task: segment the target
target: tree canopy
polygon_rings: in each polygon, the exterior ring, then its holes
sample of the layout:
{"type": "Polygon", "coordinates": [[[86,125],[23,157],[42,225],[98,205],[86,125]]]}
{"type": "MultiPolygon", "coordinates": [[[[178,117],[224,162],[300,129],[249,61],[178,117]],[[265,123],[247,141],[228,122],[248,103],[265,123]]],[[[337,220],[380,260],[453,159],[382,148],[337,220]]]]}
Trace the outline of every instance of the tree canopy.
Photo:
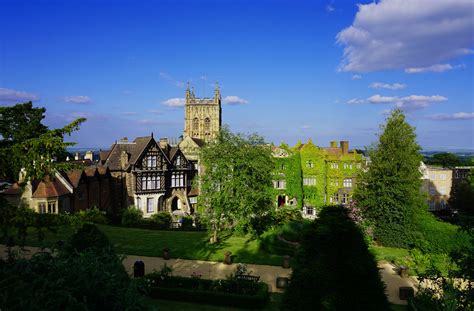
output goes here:
{"type": "Polygon", "coordinates": [[[459,157],[455,154],[447,152],[442,152],[444,153],[437,153],[432,156],[433,157],[427,158],[425,162],[428,164],[434,165],[438,165],[442,167],[453,167],[462,165],[463,163],[459,157]]]}
{"type": "Polygon", "coordinates": [[[423,196],[420,191],[421,185],[421,174],[419,170],[420,163],[423,158],[420,152],[421,148],[416,141],[415,129],[406,122],[405,117],[401,110],[395,109],[388,118],[385,125],[381,127],[383,131],[380,135],[378,143],[368,151],[371,162],[367,171],[361,173],[358,184],[354,194],[354,198],[366,217],[374,226],[374,238],[383,244],[389,246],[406,246],[410,239],[409,234],[413,231],[415,213],[426,209],[426,204],[423,196]]]}
{"type": "Polygon", "coordinates": [[[27,176],[33,179],[42,179],[45,175],[52,174],[54,170],[70,168],[71,164],[60,163],[60,160],[64,160],[66,153],[66,148],[75,144],[71,142],[64,142],[64,137],[79,129],[80,124],[84,122],[84,118],[77,119],[62,128],[50,130],[40,122],[44,119],[45,108],[34,108],[31,102],[30,102],[7,107],[0,107],[0,176],[5,177],[11,180],[17,180],[19,172],[21,168],[25,168],[27,176]]]}
{"type": "Polygon", "coordinates": [[[199,197],[199,205],[204,217],[208,222],[213,234],[211,241],[216,243],[219,230],[226,228],[231,228],[245,232],[252,231],[252,223],[258,218],[268,212],[271,205],[271,194],[272,178],[271,173],[274,167],[270,148],[264,144],[263,138],[255,134],[247,136],[230,132],[225,126],[220,132],[216,140],[209,143],[201,150],[201,163],[203,167],[203,173],[200,180],[201,195],[199,197]]]}

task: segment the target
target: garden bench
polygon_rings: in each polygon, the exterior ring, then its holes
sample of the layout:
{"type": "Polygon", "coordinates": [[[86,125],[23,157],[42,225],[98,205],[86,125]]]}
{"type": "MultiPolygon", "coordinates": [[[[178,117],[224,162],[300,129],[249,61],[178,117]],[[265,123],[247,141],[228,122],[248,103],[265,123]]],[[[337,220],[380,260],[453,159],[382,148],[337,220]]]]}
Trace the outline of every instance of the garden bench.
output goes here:
{"type": "Polygon", "coordinates": [[[246,275],[239,275],[238,274],[237,279],[249,281],[258,282],[260,278],[260,276],[246,275]]]}

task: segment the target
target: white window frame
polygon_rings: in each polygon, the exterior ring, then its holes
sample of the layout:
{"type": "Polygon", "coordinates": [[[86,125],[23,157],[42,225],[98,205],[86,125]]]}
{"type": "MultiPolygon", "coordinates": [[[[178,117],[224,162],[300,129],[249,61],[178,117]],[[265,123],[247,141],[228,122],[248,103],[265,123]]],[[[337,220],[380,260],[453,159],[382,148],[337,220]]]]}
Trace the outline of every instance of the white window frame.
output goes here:
{"type": "Polygon", "coordinates": [[[352,180],[351,178],[347,178],[343,180],[343,187],[348,188],[352,188],[352,180]]]}

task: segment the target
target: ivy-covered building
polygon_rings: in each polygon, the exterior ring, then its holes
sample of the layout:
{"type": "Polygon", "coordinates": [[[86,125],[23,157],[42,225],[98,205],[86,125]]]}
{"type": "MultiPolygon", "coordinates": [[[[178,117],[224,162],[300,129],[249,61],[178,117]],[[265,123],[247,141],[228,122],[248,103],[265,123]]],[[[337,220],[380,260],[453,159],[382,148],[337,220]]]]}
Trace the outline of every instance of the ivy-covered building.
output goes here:
{"type": "Polygon", "coordinates": [[[315,216],[317,209],[325,205],[349,204],[358,173],[364,166],[366,160],[363,155],[354,150],[349,151],[349,141],[341,141],[339,146],[335,140],[330,143],[330,147],[320,147],[314,144],[310,138],[306,144],[299,143],[292,148],[284,144],[277,146],[271,146],[276,165],[273,175],[273,181],[275,200],[277,207],[290,206],[301,208],[304,215],[310,218],[315,216]]]}

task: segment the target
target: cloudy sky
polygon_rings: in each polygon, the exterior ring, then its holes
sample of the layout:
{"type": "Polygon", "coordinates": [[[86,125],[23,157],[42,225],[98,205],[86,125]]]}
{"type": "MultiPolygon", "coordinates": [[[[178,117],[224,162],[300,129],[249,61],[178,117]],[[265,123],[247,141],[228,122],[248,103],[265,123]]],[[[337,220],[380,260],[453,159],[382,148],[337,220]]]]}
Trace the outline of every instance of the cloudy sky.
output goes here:
{"type": "Polygon", "coordinates": [[[46,125],[57,128],[80,116],[89,119],[72,138],[82,147],[107,147],[120,137],[134,137],[154,133],[156,137],[179,137],[183,130],[185,84],[190,82],[198,96],[212,96],[215,82],[219,81],[223,98],[223,122],[238,132],[258,132],[269,141],[295,143],[299,139],[305,141],[310,137],[320,146],[327,146],[330,140],[350,140],[352,146],[365,146],[376,140],[379,127],[391,109],[398,107],[406,112],[409,122],[416,126],[419,142],[425,148],[474,148],[474,0],[394,0],[372,1],[312,0],[236,1],[135,1],[45,1],[3,0],[0,6],[0,105],[5,106],[31,100],[35,105],[47,108],[46,125]]]}

